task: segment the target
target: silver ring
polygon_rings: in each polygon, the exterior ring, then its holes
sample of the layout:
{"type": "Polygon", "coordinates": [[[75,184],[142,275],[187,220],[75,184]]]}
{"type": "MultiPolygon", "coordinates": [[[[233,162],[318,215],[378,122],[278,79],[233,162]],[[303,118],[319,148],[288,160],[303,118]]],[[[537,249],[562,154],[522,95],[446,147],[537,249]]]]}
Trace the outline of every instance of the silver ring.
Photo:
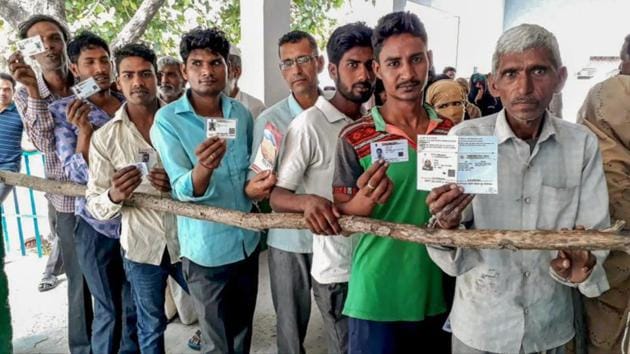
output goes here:
{"type": "Polygon", "coordinates": [[[376,187],[373,186],[368,182],[366,186],[368,188],[372,190],[375,190],[376,187]]]}
{"type": "Polygon", "coordinates": [[[214,153],[211,153],[210,157],[213,161],[215,158],[215,157],[214,153]]]}

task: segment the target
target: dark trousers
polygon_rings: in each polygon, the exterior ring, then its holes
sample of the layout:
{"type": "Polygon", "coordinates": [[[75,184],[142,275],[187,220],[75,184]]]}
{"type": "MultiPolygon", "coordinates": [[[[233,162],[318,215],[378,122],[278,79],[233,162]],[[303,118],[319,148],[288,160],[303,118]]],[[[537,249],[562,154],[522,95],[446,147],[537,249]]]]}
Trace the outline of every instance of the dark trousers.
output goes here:
{"type": "Polygon", "coordinates": [[[91,293],[95,300],[94,309],[94,318],[92,324],[92,335],[91,346],[93,354],[139,353],[136,331],[136,312],[131,289],[124,275],[122,259],[119,240],[107,237],[99,233],[82,219],[78,218],[75,236],[75,246],[80,265],[91,293]]]}
{"type": "Polygon", "coordinates": [[[155,265],[135,262],[125,258],[123,260],[126,275],[131,285],[137,311],[137,317],[138,337],[141,353],[146,354],[160,354],[165,353],[164,335],[167,325],[167,319],[164,310],[166,282],[169,275],[173,277],[184,290],[189,291],[183,277],[181,262],[173,264],[167,250],[165,251],[160,265],[155,265]]]}
{"type": "Polygon", "coordinates": [[[272,300],[276,314],[277,322],[277,346],[279,354],[305,354],[305,349],[303,345],[310,317],[311,307],[311,278],[310,273],[312,261],[312,253],[295,253],[285,251],[269,246],[268,257],[272,300]]]}
{"type": "Polygon", "coordinates": [[[58,243],[67,280],[68,302],[68,341],[69,349],[72,354],[89,354],[91,351],[91,336],[93,316],[92,301],[91,295],[81,269],[77,253],[75,247],[75,229],[77,221],[77,217],[72,213],[55,212],[55,231],[58,238],[58,243]]]}
{"type": "Polygon", "coordinates": [[[412,353],[443,354],[450,354],[450,334],[441,330],[447,317],[446,314],[424,318],[425,320],[417,322],[386,322],[363,320],[349,317],[349,354],[365,354],[370,353],[379,354],[412,353]]]}
{"type": "Polygon", "coordinates": [[[314,297],[323,319],[324,324],[327,335],[328,354],[344,354],[348,352],[348,317],[342,314],[348,290],[348,283],[341,283],[321,284],[312,279],[314,297]]]}
{"type": "Polygon", "coordinates": [[[206,354],[211,353],[215,354],[249,353],[251,345],[253,318],[258,288],[258,251],[256,251],[246,259],[234,263],[215,267],[204,267],[184,258],[182,262],[184,274],[198,316],[201,333],[201,352],[206,354]]]}

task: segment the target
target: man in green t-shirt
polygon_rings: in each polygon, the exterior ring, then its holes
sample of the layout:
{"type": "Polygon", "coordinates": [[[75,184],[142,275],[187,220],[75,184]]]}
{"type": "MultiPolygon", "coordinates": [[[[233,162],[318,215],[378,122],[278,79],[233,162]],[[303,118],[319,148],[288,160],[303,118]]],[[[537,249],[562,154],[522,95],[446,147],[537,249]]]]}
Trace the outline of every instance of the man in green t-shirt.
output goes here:
{"type": "MultiPolygon", "coordinates": [[[[365,216],[386,221],[418,225],[425,225],[431,217],[425,201],[428,192],[416,190],[416,136],[423,134],[447,134],[453,123],[445,118],[440,118],[433,108],[421,102],[431,61],[431,53],[427,47],[427,36],[424,26],[417,16],[410,13],[398,12],[381,17],[373,33],[372,42],[375,56],[374,69],[377,76],[382,80],[388,99],[383,106],[373,108],[370,114],[342,130],[337,149],[336,167],[333,188],[335,204],[343,214],[365,216]],[[372,144],[396,141],[407,149],[408,161],[387,163],[382,160],[372,161],[372,144]]],[[[449,351],[449,334],[441,330],[446,317],[447,307],[444,298],[442,272],[431,260],[424,245],[379,237],[372,234],[362,234],[353,256],[352,271],[344,312],[349,318],[349,353],[391,353],[408,352],[419,345],[425,353],[443,353],[449,351]]]]}

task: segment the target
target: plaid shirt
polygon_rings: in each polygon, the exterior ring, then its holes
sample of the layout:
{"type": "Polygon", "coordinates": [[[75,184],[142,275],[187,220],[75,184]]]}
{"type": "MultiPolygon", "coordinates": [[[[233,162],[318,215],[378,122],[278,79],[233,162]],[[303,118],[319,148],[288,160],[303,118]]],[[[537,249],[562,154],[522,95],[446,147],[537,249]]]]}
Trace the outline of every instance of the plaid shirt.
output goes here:
{"type": "MultiPolygon", "coordinates": [[[[78,128],[67,121],[66,111],[69,104],[75,99],[74,95],[53,102],[48,108],[54,121],[54,136],[56,153],[62,167],[64,175],[70,180],[76,183],[87,185],[89,174],[89,168],[87,163],[82,154],[76,152],[78,132],[78,128]]],[[[120,234],[121,219],[118,217],[104,221],[100,221],[94,218],[87,209],[86,204],[86,200],[83,196],[75,200],[74,212],[78,216],[82,218],[98,232],[108,237],[115,238],[119,238],[120,234]]],[[[105,111],[87,101],[91,108],[89,119],[95,130],[99,128],[112,119],[105,111]]],[[[113,93],[116,98],[124,103],[124,96],[113,93]]]]}
{"type": "MultiPolygon", "coordinates": [[[[38,87],[41,99],[35,99],[28,96],[28,90],[24,87],[20,87],[13,98],[18,111],[22,119],[28,136],[36,148],[45,155],[44,169],[46,178],[61,181],[68,181],[63,172],[63,168],[55,152],[54,121],[48,109],[49,104],[56,100],[62,98],[52,94],[42,76],[38,76],[38,87]]],[[[61,195],[47,193],[46,197],[53,205],[57,212],[70,213],[74,213],[75,198],[61,195]]]]}

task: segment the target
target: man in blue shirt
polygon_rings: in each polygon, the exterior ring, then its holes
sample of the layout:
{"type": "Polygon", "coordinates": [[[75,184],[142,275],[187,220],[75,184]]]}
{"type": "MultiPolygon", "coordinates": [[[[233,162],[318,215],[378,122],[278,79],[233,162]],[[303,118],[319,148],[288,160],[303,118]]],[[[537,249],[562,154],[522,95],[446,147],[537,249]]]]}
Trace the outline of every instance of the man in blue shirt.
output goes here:
{"type": "MultiPolygon", "coordinates": [[[[179,49],[184,62],[183,74],[191,86],[182,97],[158,111],[151,132],[151,138],[171,181],[173,197],[177,200],[249,212],[252,206],[244,191],[249,165],[253,125],[251,113],[241,104],[222,94],[226,81],[229,44],[224,33],[217,29],[205,29],[197,28],[184,35],[179,49]],[[223,140],[216,137],[206,138],[205,124],[208,117],[236,120],[235,139],[223,140]]],[[[249,352],[252,332],[252,324],[258,285],[258,253],[259,233],[219,223],[178,216],[178,233],[184,273],[200,323],[203,353],[238,353],[249,352]]]]}
{"type": "MultiPolygon", "coordinates": [[[[5,73],[0,73],[0,170],[16,172],[19,172],[21,160],[21,141],[23,126],[21,119],[12,98],[14,93],[15,82],[11,76],[5,73]]],[[[13,186],[0,183],[0,205],[5,200],[13,188],[13,186]]]]}
{"type": "MultiPolygon", "coordinates": [[[[139,351],[137,342],[135,308],[129,287],[124,274],[119,241],[120,229],[120,217],[105,221],[100,221],[94,218],[87,209],[85,198],[75,198],[75,214],[78,216],[74,239],[77,258],[91,294],[95,298],[94,315],[92,326],[91,348],[93,353],[135,353],[139,351]]],[[[101,90],[88,98],[80,99],[73,95],[53,102],[48,107],[55,124],[54,133],[55,137],[56,153],[62,165],[64,174],[74,183],[87,184],[89,171],[88,162],[90,144],[92,133],[110,120],[123,103],[124,97],[110,91],[111,79],[111,67],[109,47],[103,39],[89,32],[83,32],[68,43],[67,53],[71,63],[70,67],[75,77],[82,81],[93,77],[101,90]]]]}
{"type": "MultiPolygon", "coordinates": [[[[277,348],[279,353],[305,353],[303,345],[311,312],[311,268],[313,256],[312,250],[313,240],[310,230],[269,229],[267,243],[269,247],[268,258],[271,293],[277,320],[277,348]]],[[[284,139],[290,122],[303,111],[313,106],[320,95],[318,77],[323,69],[323,57],[319,55],[316,40],[308,33],[296,30],[283,35],[278,42],[279,66],[281,73],[291,92],[287,97],[264,111],[255,121],[252,150],[251,162],[254,163],[268,124],[272,124],[284,139]]],[[[251,182],[246,188],[249,198],[256,200],[268,199],[273,183],[269,184],[269,188],[262,190],[254,190],[251,182]]],[[[249,180],[266,179],[275,182],[276,169],[274,165],[273,177],[269,178],[270,170],[257,174],[250,170],[249,180]]],[[[280,155],[284,153],[284,144],[277,147],[280,155]]],[[[297,193],[304,193],[304,189],[301,185],[297,193]]]]}

